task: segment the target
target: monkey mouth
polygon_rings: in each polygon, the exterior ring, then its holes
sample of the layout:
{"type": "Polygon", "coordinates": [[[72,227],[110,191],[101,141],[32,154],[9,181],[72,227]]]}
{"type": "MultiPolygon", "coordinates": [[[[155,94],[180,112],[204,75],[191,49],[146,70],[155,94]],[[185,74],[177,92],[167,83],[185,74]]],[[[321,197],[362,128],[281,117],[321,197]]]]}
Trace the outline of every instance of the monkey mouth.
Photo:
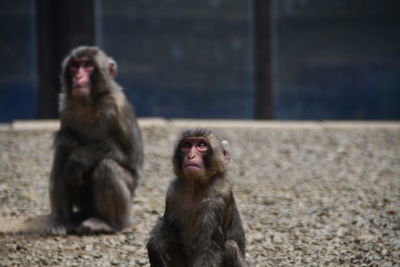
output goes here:
{"type": "Polygon", "coordinates": [[[183,165],[184,169],[200,169],[200,166],[197,164],[192,163],[188,163],[183,165]]]}

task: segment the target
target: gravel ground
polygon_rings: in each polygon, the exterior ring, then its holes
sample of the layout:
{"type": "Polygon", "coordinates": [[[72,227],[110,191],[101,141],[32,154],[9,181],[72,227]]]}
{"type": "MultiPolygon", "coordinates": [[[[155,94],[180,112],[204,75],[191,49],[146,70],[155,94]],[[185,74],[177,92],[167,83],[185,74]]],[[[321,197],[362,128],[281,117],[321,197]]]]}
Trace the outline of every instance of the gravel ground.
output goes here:
{"type": "MultiPolygon", "coordinates": [[[[111,266],[149,266],[145,246],[148,234],[157,218],[163,213],[166,188],[173,175],[170,159],[175,138],[182,129],[197,126],[208,126],[229,141],[232,152],[230,171],[234,184],[234,190],[245,227],[247,243],[247,260],[251,266],[400,266],[400,126],[399,122],[382,124],[364,123],[353,124],[325,123],[258,123],[187,121],[151,121],[141,120],[146,155],[145,176],[137,190],[132,211],[136,223],[124,232],[113,235],[85,236],[52,236],[36,233],[5,233],[6,225],[0,225],[0,266],[111,266]]],[[[3,125],[0,130],[0,217],[33,217],[50,213],[47,195],[48,180],[53,153],[51,143],[54,127],[39,129],[12,130],[3,125]]]]}

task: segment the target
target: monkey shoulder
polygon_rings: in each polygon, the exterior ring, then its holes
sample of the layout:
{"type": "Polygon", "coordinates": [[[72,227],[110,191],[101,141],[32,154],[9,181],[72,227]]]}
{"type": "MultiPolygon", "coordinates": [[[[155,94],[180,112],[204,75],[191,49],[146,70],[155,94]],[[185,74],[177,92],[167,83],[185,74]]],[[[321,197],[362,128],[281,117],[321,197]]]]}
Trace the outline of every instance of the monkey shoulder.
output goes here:
{"type": "Polygon", "coordinates": [[[228,178],[224,176],[222,177],[218,177],[215,179],[214,179],[211,181],[212,185],[208,187],[209,191],[208,194],[211,195],[219,196],[223,196],[224,198],[231,195],[232,191],[232,184],[228,178]]]}
{"type": "MultiPolygon", "coordinates": [[[[101,105],[98,109],[99,112],[98,117],[105,121],[117,123],[121,127],[123,127],[135,125],[135,127],[138,127],[134,110],[132,106],[126,98],[122,92],[117,92],[106,95],[102,101],[101,105]]],[[[123,129],[126,130],[130,129],[123,129]]]]}
{"type": "Polygon", "coordinates": [[[109,93],[106,95],[102,96],[102,98],[97,107],[98,113],[99,111],[99,116],[107,118],[112,119],[116,118],[121,112],[126,110],[127,102],[126,98],[123,94],[118,92],[113,92],[115,93],[109,93]]]}

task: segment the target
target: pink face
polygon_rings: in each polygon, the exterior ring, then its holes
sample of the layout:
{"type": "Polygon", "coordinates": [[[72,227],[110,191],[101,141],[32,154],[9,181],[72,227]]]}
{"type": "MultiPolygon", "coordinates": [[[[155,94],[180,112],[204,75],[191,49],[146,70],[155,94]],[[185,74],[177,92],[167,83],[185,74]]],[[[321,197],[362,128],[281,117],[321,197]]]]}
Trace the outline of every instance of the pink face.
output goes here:
{"type": "Polygon", "coordinates": [[[90,78],[95,68],[95,66],[92,61],[88,58],[81,58],[79,59],[73,59],[69,66],[69,70],[71,74],[72,78],[72,93],[75,95],[86,95],[90,93],[91,86],[91,82],[90,78]]]}
{"type": "Polygon", "coordinates": [[[206,139],[201,137],[191,137],[193,138],[188,138],[183,141],[180,145],[179,149],[183,155],[182,166],[183,174],[187,177],[204,177],[206,173],[205,172],[204,160],[203,159],[209,152],[209,145],[206,139]]]}

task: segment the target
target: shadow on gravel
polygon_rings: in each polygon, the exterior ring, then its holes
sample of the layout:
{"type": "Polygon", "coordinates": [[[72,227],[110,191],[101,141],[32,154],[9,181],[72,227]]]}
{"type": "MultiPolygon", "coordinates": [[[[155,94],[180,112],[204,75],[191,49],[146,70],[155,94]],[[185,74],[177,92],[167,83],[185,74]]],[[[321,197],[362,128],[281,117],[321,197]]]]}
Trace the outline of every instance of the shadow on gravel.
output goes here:
{"type": "Polygon", "coordinates": [[[0,234],[3,235],[8,234],[39,235],[48,235],[49,217],[48,215],[41,215],[43,216],[27,217],[20,217],[4,218],[0,218],[0,234]]]}

